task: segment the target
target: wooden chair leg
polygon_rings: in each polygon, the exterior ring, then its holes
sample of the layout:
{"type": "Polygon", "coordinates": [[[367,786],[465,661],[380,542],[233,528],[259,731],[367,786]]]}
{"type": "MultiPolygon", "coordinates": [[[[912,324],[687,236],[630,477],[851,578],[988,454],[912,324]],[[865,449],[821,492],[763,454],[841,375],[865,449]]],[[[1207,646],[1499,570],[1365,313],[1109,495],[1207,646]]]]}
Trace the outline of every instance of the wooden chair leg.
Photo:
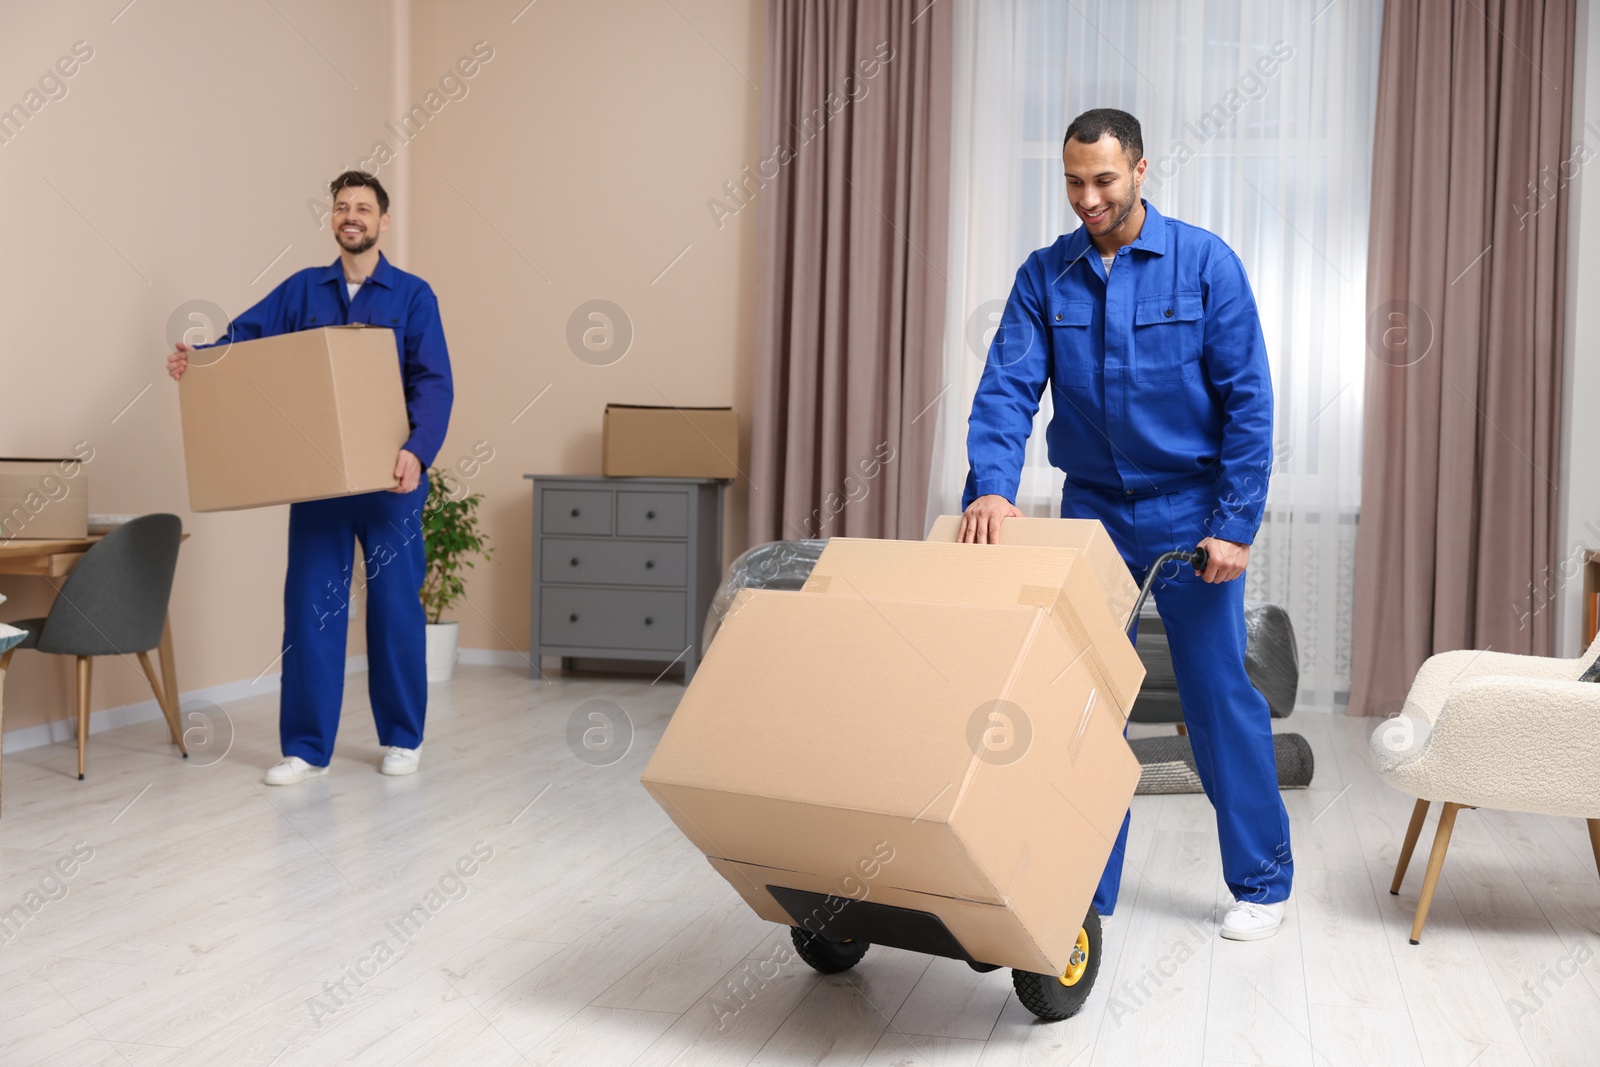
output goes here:
{"type": "Polygon", "coordinates": [[[4,679],[12,654],[16,649],[12,648],[0,654],[0,737],[3,737],[3,689],[4,679]]]}
{"type": "Polygon", "coordinates": [[[1594,854],[1598,871],[1600,871],[1600,818],[1587,819],[1587,822],[1592,849],[1594,854]]]}
{"type": "Polygon", "coordinates": [[[163,690],[166,694],[168,702],[176,714],[181,709],[181,701],[175,665],[175,657],[169,613],[163,627],[163,634],[157,650],[158,661],[160,668],[163,690]]]}
{"type": "Polygon", "coordinates": [[[1178,736],[1187,736],[1187,729],[1185,723],[1180,722],[1176,724],[1176,732],[1178,736]]]}
{"type": "Polygon", "coordinates": [[[1406,872],[1431,802],[1419,798],[1416,802],[1403,842],[1390,891],[1391,895],[1397,895],[1406,872]]]}
{"type": "Polygon", "coordinates": [[[1433,895],[1440,875],[1452,832],[1456,814],[1464,805],[1448,802],[1443,805],[1411,933],[1410,944],[1420,944],[1420,936],[1427,917],[1433,895]]]}
{"type": "Polygon", "coordinates": [[[171,704],[169,696],[164,686],[157,676],[152,662],[147,652],[138,652],[138,658],[168,724],[174,744],[178,745],[185,759],[188,755],[182,739],[178,715],[178,709],[171,704]]]}
{"type": "Polygon", "coordinates": [[[77,659],[78,763],[78,780],[83,780],[85,776],[85,759],[89,720],[90,692],[92,677],[92,657],[79,655],[77,659]]]}

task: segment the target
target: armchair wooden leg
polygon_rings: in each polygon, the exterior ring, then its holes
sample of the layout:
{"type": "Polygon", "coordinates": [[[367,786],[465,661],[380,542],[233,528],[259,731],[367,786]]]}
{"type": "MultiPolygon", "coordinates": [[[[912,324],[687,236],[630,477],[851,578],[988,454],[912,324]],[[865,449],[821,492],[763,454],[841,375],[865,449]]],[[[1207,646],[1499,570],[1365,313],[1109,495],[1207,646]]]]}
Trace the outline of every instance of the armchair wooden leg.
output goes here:
{"type": "Polygon", "coordinates": [[[1440,875],[1452,832],[1456,814],[1464,805],[1446,802],[1443,806],[1410,937],[1410,944],[1420,944],[1420,936],[1427,917],[1433,895],[1440,875]]]}
{"type": "Polygon", "coordinates": [[[1595,858],[1598,872],[1600,869],[1600,818],[1587,819],[1587,824],[1592,848],[1595,858]]]}
{"type": "Polygon", "coordinates": [[[1419,798],[1416,802],[1403,842],[1390,890],[1391,895],[1397,895],[1406,872],[1431,802],[1419,798]]]}
{"type": "Polygon", "coordinates": [[[85,776],[85,759],[89,720],[90,692],[92,677],[92,657],[79,655],[76,659],[77,667],[78,755],[78,780],[83,780],[85,776]]]}
{"type": "Polygon", "coordinates": [[[156,674],[148,653],[139,651],[138,658],[168,724],[174,744],[178,745],[184,757],[188,755],[182,740],[178,715],[178,710],[171,702],[170,696],[156,674]]]}
{"type": "Polygon", "coordinates": [[[1187,732],[1186,723],[1180,722],[1176,724],[1176,732],[1178,736],[1187,736],[1187,732]]]}
{"type": "Polygon", "coordinates": [[[0,654],[0,672],[7,670],[12,657],[16,649],[14,647],[0,654]]]}

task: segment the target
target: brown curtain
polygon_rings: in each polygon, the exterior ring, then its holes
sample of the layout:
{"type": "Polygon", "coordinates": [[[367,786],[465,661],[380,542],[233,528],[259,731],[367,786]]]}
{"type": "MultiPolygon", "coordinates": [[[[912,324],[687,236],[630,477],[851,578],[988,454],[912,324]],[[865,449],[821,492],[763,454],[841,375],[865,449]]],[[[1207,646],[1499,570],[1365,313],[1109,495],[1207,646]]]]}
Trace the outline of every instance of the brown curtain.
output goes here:
{"type": "Polygon", "coordinates": [[[756,354],[754,359],[749,525],[751,543],[822,535],[922,538],[943,337],[950,136],[951,5],[923,0],[772,0],[768,11],[762,140],[764,157],[746,188],[759,197],[756,354]]]}
{"type": "Polygon", "coordinates": [[[1412,0],[1386,4],[1374,147],[1367,299],[1369,321],[1361,515],[1357,545],[1351,714],[1383,714],[1398,709],[1422,660],[1435,652],[1466,647],[1548,655],[1553,647],[1553,623],[1543,591],[1555,557],[1568,183],[1581,163],[1570,134],[1575,0],[1412,0]]]}

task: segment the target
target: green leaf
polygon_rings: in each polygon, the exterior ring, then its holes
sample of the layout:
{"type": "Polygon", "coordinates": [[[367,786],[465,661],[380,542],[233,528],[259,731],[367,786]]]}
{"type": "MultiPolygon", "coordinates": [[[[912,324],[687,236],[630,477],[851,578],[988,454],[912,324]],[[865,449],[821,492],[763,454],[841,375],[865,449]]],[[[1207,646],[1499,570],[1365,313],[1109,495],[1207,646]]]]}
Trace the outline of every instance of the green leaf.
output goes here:
{"type": "Polygon", "coordinates": [[[492,553],[487,535],[479,529],[477,509],[483,498],[478,492],[452,500],[442,488],[445,480],[437,468],[429,468],[430,491],[421,513],[426,563],[425,579],[419,590],[419,596],[429,620],[436,624],[465,594],[465,582],[458,572],[475,564],[466,556],[474,554],[490,560],[492,553]]]}

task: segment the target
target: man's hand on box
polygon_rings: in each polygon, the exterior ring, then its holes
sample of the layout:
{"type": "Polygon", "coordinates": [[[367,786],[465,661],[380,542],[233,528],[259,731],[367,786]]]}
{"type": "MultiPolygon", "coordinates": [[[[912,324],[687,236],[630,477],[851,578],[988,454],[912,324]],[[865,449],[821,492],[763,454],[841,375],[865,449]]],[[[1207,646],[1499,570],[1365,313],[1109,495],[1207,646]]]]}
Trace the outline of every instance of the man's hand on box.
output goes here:
{"type": "Polygon", "coordinates": [[[1199,547],[1206,549],[1209,554],[1209,564],[1202,577],[1209,583],[1220,583],[1234,580],[1243,574],[1248,564],[1251,546],[1215,538],[1208,537],[1199,542],[1199,547]]]}
{"type": "Polygon", "coordinates": [[[398,455],[394,476],[398,484],[388,491],[403,494],[415,491],[419,484],[422,471],[422,466],[418,458],[407,450],[401,449],[398,455]]]}
{"type": "Polygon", "coordinates": [[[1022,512],[1010,501],[999,495],[991,494],[976,498],[963,514],[959,539],[959,543],[998,543],[1001,522],[1008,517],[1021,516],[1022,512]]]}
{"type": "Polygon", "coordinates": [[[174,380],[179,380],[187,368],[188,362],[187,353],[192,350],[190,346],[180,341],[176,344],[176,350],[167,357],[167,371],[174,380]]]}

